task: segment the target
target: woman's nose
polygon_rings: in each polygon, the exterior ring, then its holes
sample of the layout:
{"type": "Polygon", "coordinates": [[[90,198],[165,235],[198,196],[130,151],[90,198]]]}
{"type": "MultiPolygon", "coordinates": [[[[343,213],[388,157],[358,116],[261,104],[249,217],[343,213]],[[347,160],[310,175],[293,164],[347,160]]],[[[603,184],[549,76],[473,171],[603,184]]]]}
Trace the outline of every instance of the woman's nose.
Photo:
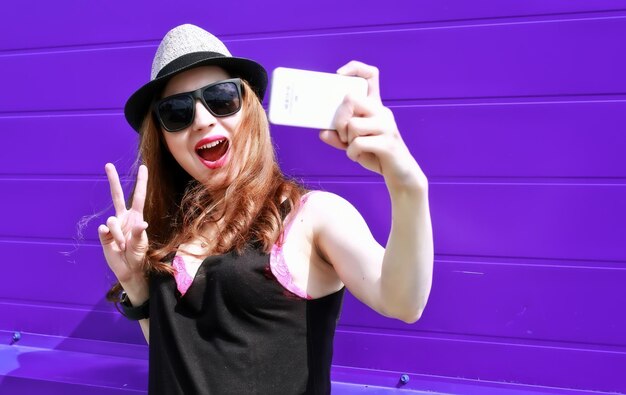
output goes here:
{"type": "Polygon", "coordinates": [[[204,106],[200,100],[196,100],[195,105],[195,115],[193,123],[193,129],[202,129],[208,127],[214,126],[216,123],[216,117],[204,106]]]}

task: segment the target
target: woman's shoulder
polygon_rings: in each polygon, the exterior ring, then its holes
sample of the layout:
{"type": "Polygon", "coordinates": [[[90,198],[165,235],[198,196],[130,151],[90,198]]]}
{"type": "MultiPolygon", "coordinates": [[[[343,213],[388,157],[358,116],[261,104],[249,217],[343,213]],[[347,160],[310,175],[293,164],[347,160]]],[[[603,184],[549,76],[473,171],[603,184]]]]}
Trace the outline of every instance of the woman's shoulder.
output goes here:
{"type": "Polygon", "coordinates": [[[331,192],[316,190],[308,192],[303,196],[302,209],[311,220],[316,227],[327,225],[340,221],[347,216],[352,216],[358,213],[357,209],[346,199],[339,195],[331,192]]]}
{"type": "Polygon", "coordinates": [[[331,192],[320,190],[310,190],[302,196],[301,202],[303,206],[307,206],[308,208],[318,210],[339,209],[348,206],[353,207],[351,203],[340,195],[331,192]]]}

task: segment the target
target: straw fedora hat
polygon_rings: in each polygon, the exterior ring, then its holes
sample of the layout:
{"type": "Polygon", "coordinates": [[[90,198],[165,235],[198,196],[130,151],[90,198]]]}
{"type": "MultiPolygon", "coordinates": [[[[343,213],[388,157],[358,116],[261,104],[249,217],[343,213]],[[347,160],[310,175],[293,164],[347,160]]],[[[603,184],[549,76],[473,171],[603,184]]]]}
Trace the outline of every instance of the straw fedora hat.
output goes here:
{"type": "Polygon", "coordinates": [[[226,47],[217,37],[195,25],[185,24],[176,27],[168,32],[161,41],[153,60],[150,81],[141,87],[127,100],[124,110],[126,119],[133,129],[139,132],[144,118],[153,100],[163,89],[170,78],[184,71],[200,66],[211,65],[220,66],[228,72],[245,80],[251,85],[260,101],[262,101],[266,90],[268,80],[266,70],[258,63],[249,59],[233,57],[226,47]]]}

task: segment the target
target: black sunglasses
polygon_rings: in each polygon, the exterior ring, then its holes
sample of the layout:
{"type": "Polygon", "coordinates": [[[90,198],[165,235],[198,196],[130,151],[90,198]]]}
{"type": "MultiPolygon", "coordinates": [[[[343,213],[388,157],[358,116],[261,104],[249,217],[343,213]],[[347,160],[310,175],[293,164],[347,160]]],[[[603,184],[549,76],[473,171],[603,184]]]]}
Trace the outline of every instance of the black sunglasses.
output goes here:
{"type": "Polygon", "coordinates": [[[200,88],[194,91],[182,93],[166,97],[156,102],[153,110],[156,117],[164,129],[169,132],[175,132],[185,129],[193,123],[195,115],[195,100],[199,99],[206,109],[216,117],[224,117],[237,113],[241,108],[241,81],[238,77],[213,83],[200,88]]]}

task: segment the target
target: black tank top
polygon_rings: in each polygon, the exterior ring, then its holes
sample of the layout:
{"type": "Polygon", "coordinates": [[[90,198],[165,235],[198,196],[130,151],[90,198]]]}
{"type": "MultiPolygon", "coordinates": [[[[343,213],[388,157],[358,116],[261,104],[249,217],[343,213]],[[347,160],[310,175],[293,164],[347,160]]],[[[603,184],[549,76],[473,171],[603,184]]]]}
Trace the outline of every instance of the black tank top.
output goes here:
{"type": "Polygon", "coordinates": [[[150,288],[149,394],[264,394],[329,394],[333,339],[345,288],[319,299],[306,299],[293,294],[280,284],[270,270],[269,255],[250,245],[241,255],[231,252],[221,255],[207,257],[201,264],[190,287],[182,297],[172,275],[156,275],[151,277],[150,288]]]}

